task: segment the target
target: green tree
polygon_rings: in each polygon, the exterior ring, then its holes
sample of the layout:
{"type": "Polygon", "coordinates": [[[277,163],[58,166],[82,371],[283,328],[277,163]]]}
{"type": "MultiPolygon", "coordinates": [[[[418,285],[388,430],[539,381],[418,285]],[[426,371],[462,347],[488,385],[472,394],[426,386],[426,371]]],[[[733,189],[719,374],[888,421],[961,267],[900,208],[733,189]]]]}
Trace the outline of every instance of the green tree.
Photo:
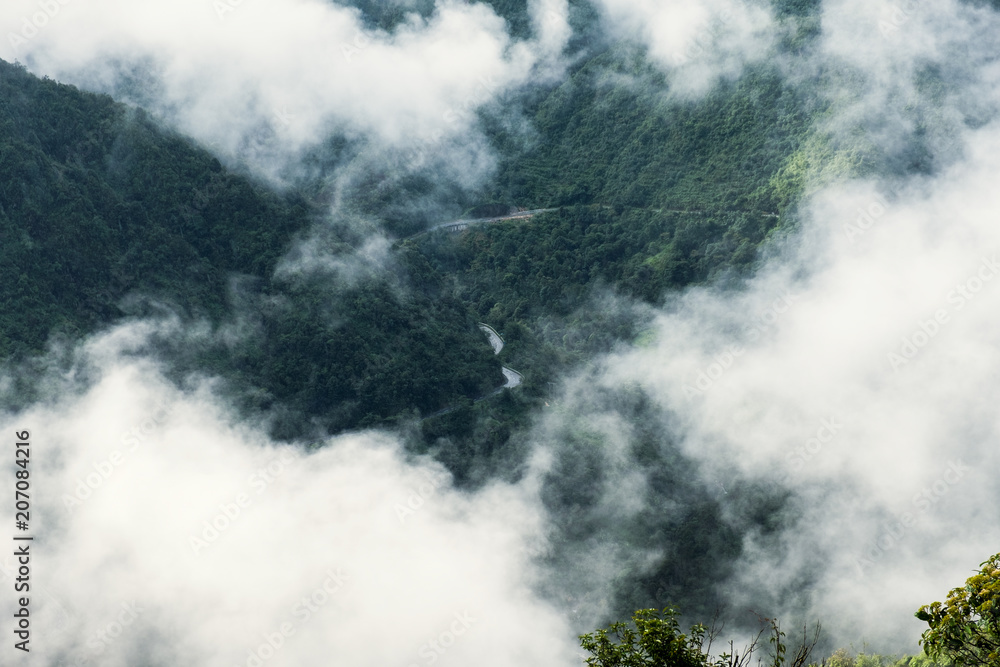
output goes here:
{"type": "Polygon", "coordinates": [[[1000,667],[1000,553],[980,564],[980,571],[968,579],[964,586],[951,590],[945,602],[935,602],[921,607],[915,614],[917,618],[928,623],[929,627],[922,635],[921,643],[928,654],[935,658],[947,658],[957,665],[1000,667]]]}
{"type": "MultiPolygon", "coordinates": [[[[742,650],[737,651],[733,642],[729,641],[729,650],[713,658],[711,652],[712,643],[722,629],[714,626],[710,629],[702,624],[694,624],[687,635],[681,632],[676,609],[669,607],[660,612],[655,609],[638,610],[634,613],[631,625],[621,622],[580,637],[581,646],[592,655],[585,660],[588,667],[746,667],[752,663],[754,654],[760,649],[762,637],[766,634],[772,651],[769,662],[774,667],[782,667],[787,662],[790,667],[804,667],[819,637],[818,624],[810,638],[808,629],[803,628],[803,639],[789,660],[785,636],[776,619],[760,617],[761,629],[742,650]]],[[[759,658],[757,663],[764,664],[759,658]]]]}
{"type": "Polygon", "coordinates": [[[676,609],[667,608],[661,613],[654,609],[636,610],[632,620],[634,627],[622,622],[613,623],[608,629],[600,629],[593,633],[581,636],[581,646],[592,654],[585,662],[591,667],[708,667],[711,663],[703,648],[708,630],[705,626],[699,624],[692,626],[689,636],[681,633],[676,609]]]}

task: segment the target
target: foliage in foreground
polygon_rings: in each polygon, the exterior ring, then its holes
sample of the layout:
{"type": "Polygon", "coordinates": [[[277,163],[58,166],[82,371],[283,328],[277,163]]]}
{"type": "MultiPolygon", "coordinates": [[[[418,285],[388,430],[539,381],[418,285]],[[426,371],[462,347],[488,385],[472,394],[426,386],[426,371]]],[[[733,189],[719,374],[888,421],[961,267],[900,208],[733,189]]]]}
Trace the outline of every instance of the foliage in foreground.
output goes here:
{"type": "Polygon", "coordinates": [[[956,665],[967,666],[978,665],[992,667],[1000,666],[1000,553],[980,564],[980,571],[968,579],[964,586],[951,590],[945,602],[936,602],[920,607],[915,616],[930,626],[922,635],[921,643],[928,654],[936,658],[946,658],[956,665]]]}
{"type": "Polygon", "coordinates": [[[712,641],[718,637],[719,631],[701,624],[693,625],[686,635],[681,632],[676,608],[666,608],[661,612],[655,609],[644,609],[635,612],[631,623],[619,622],[580,637],[582,647],[591,654],[585,661],[589,667],[747,667],[752,664],[774,667],[917,667],[951,667],[958,664],[993,665],[997,663],[988,661],[957,663],[944,654],[932,655],[927,651],[917,655],[885,655],[849,650],[843,647],[820,661],[808,662],[819,637],[819,625],[811,636],[806,628],[793,654],[789,655],[784,633],[775,619],[760,618],[761,628],[746,647],[737,652],[734,642],[729,642],[728,649],[717,656],[712,655],[712,641]],[[765,635],[770,651],[763,651],[765,635]]]}
{"type": "Polygon", "coordinates": [[[638,610],[634,613],[631,624],[620,622],[580,637],[581,646],[592,655],[585,660],[588,667],[744,667],[753,663],[755,655],[758,663],[781,667],[787,663],[791,667],[801,667],[806,664],[818,638],[819,630],[818,625],[811,637],[804,631],[803,642],[788,656],[785,636],[776,619],[760,618],[761,629],[742,650],[736,650],[734,643],[729,642],[729,649],[714,657],[711,652],[713,640],[719,635],[717,629],[698,624],[692,626],[687,636],[681,632],[678,620],[679,612],[669,607],[660,612],[655,609],[638,610]],[[759,655],[765,634],[771,647],[770,654],[765,658],[759,655]]]}
{"type": "Polygon", "coordinates": [[[842,648],[820,663],[815,663],[809,667],[944,667],[951,663],[936,660],[925,654],[911,656],[885,655],[865,653],[854,653],[842,648]]]}

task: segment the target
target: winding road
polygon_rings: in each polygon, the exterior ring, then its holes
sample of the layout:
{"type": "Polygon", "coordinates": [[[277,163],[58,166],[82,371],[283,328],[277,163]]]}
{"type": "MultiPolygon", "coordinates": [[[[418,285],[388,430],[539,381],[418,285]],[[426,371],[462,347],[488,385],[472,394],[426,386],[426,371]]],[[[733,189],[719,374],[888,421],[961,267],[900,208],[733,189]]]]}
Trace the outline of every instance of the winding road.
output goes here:
{"type": "MultiPolygon", "coordinates": [[[[412,239],[434,231],[441,230],[452,232],[459,232],[476,225],[509,221],[529,219],[536,215],[543,213],[557,211],[565,207],[554,207],[519,211],[507,215],[494,217],[461,219],[436,224],[405,238],[412,239]]],[[[685,209],[657,208],[652,210],[657,213],[672,213],[702,215],[728,213],[753,214],[773,218],[779,218],[778,212],[738,210],[740,209],[720,209],[716,210],[700,209],[685,209]]],[[[603,208],[612,209],[611,205],[603,204],[603,208]]]]}
{"type": "MultiPolygon", "coordinates": [[[[490,392],[475,399],[474,402],[477,403],[500,393],[505,389],[512,389],[522,384],[523,380],[523,375],[515,370],[502,366],[501,369],[506,380],[505,384],[490,392]]],[[[498,332],[490,326],[484,323],[479,323],[479,328],[486,334],[495,355],[499,354],[502,350],[504,346],[504,341],[498,332]]],[[[454,405],[435,412],[422,418],[421,421],[447,414],[457,409],[454,405]]]]}
{"type": "MultiPolygon", "coordinates": [[[[411,239],[435,231],[442,230],[450,232],[460,232],[472,226],[509,221],[529,219],[538,214],[560,210],[561,207],[519,211],[507,215],[494,217],[462,219],[440,223],[427,228],[407,238],[411,239]]],[[[708,210],[658,208],[653,210],[658,213],[706,214],[719,213],[750,213],[768,217],[778,218],[780,214],[773,212],[729,210],[712,211],[708,210]]],[[[491,392],[477,398],[475,402],[484,400],[499,393],[504,389],[517,387],[523,383],[523,374],[502,365],[502,372],[506,380],[505,384],[491,392]]],[[[496,356],[504,348],[504,341],[497,331],[485,323],[479,323],[479,327],[487,336],[496,356]]],[[[452,412],[456,407],[449,407],[427,416],[424,420],[452,412]]],[[[604,208],[612,208],[608,204],[604,208]]]]}
{"type": "MultiPolygon", "coordinates": [[[[484,323],[479,323],[479,327],[487,336],[496,356],[501,352],[504,346],[504,341],[498,332],[490,326],[484,323]]],[[[513,388],[519,386],[523,380],[523,376],[518,372],[506,367],[502,367],[502,371],[507,381],[506,384],[486,396],[494,394],[505,388],[513,388]]]]}
{"type": "Polygon", "coordinates": [[[409,240],[431,232],[441,230],[451,232],[459,232],[464,230],[471,226],[508,221],[529,219],[537,214],[559,210],[558,208],[546,208],[521,211],[502,216],[483,218],[460,219],[436,224],[408,237],[409,240]]]}

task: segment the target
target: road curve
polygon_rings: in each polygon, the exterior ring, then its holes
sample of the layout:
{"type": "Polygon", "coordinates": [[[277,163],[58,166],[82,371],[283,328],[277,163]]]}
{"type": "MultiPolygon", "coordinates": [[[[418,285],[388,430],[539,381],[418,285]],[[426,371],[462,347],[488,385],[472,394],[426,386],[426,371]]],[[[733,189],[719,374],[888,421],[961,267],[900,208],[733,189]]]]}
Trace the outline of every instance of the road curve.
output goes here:
{"type": "MultiPolygon", "coordinates": [[[[504,347],[504,342],[501,336],[494,328],[487,324],[483,323],[478,323],[478,327],[486,334],[494,351],[494,355],[498,355],[504,347]]],[[[505,388],[513,388],[519,386],[523,381],[523,375],[518,372],[506,367],[501,368],[507,383],[487,396],[494,394],[505,388]]]]}
{"type": "MultiPolygon", "coordinates": [[[[505,384],[486,394],[485,394],[473,400],[477,403],[500,393],[505,389],[512,389],[520,386],[523,382],[523,374],[502,365],[501,369],[505,379],[505,384]]],[[[494,328],[487,324],[479,322],[478,326],[487,336],[496,356],[504,348],[504,342],[501,336],[494,328]]],[[[435,412],[422,418],[421,421],[453,412],[456,408],[454,405],[435,412]]]]}
{"type": "Polygon", "coordinates": [[[502,371],[507,381],[503,388],[514,388],[520,385],[523,381],[523,376],[518,372],[506,367],[502,367],[502,371]]]}
{"type": "Polygon", "coordinates": [[[508,215],[495,217],[462,219],[445,222],[436,224],[406,238],[412,239],[431,232],[441,230],[452,232],[456,232],[464,230],[471,226],[508,221],[521,220],[529,219],[538,214],[546,212],[556,211],[559,208],[546,208],[544,209],[538,209],[519,211],[508,215]]]}
{"type": "Polygon", "coordinates": [[[484,323],[479,323],[478,326],[487,336],[494,351],[495,355],[499,354],[502,350],[504,346],[504,341],[497,331],[489,325],[484,323]]]}

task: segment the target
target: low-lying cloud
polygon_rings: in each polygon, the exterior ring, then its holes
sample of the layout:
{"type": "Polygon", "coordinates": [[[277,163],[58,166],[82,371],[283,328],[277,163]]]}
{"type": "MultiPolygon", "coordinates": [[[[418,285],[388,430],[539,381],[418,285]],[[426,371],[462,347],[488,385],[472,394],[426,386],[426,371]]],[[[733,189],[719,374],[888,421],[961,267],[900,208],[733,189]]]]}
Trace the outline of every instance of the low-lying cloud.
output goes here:
{"type": "MultiPolygon", "coordinates": [[[[565,422],[619,423],[605,447],[621,452],[621,433],[637,448],[628,412],[612,406],[597,415],[598,397],[640,391],[658,404],[662,442],[676,444],[731,513],[726,496],[749,484],[792,493],[770,521],[744,534],[735,573],[712,582],[731,608],[779,616],[786,621],[820,621],[834,643],[913,653],[923,625],[912,617],[918,606],[942,597],[1000,546],[998,420],[991,399],[999,392],[1000,228],[997,224],[1000,129],[997,118],[996,12],[966,3],[859,3],[833,1],[822,5],[822,33],[811,49],[778,60],[793,81],[830,105],[814,126],[846,151],[866,156],[852,181],[812,183],[794,234],[774,235],[759,273],[739,290],[700,286],[670,299],[643,345],[601,359],[595,367],[568,382],[560,406],[565,422]],[[867,156],[880,156],[883,173],[873,173],[867,156]]],[[[670,54],[711,15],[706,5],[691,5],[671,22],[653,20],[683,8],[626,3],[607,10],[608,16],[651,41],[650,54],[669,64],[670,54]],[[662,24],[663,39],[648,37],[662,24]]],[[[640,555],[615,553],[617,534],[577,552],[580,572],[635,568],[640,555]]],[[[643,487],[633,481],[629,504],[607,495],[595,507],[617,502],[619,524],[634,520],[644,511],[676,512],[679,508],[631,507],[643,487]]]]}
{"type": "Polygon", "coordinates": [[[772,47],[776,33],[773,16],[767,7],[741,0],[698,0],[679,2],[660,2],[656,0],[630,0],[624,3],[613,0],[600,0],[598,4],[615,34],[646,47],[651,59],[669,72],[671,92],[682,97],[699,97],[716,85],[721,78],[734,79],[740,74],[746,64],[764,58],[772,47]]]}
{"type": "MultiPolygon", "coordinates": [[[[660,431],[695,465],[703,485],[727,496],[734,484],[753,483],[793,492],[780,531],[746,533],[736,575],[716,582],[730,603],[787,618],[819,620],[838,643],[867,640],[878,649],[915,651],[920,626],[911,613],[962,581],[1000,542],[997,415],[1000,291],[1000,205],[995,12],[952,1],[899,5],[838,0],[824,3],[816,48],[780,63],[801,86],[816,78],[815,97],[832,102],[818,129],[898,159],[893,172],[819,188],[800,209],[800,231],[771,248],[773,257],[741,291],[694,288],[667,303],[645,345],[603,357],[585,376],[571,378],[558,406],[565,424],[586,413],[580,449],[604,447],[608,493],[591,503],[608,523],[623,523],[642,510],[649,478],[631,468],[632,429],[627,416],[593,397],[636,391],[652,398],[661,413],[660,431]]],[[[311,454],[267,441],[265,425],[240,423],[203,380],[182,391],[164,380],[154,362],[120,351],[143,337],[127,327],[89,342],[84,360],[101,378],[81,393],[52,373],[50,399],[3,420],[5,432],[33,430],[39,538],[37,548],[39,663],[88,657],[97,664],[133,664],[140,653],[152,664],[311,664],[333,659],[349,664],[574,664],[570,624],[534,594],[533,554],[544,553],[545,520],[533,475],[558,468],[551,460],[518,485],[493,484],[474,494],[456,492],[436,463],[407,460],[394,437],[376,433],[344,434],[311,454]]],[[[443,1],[429,18],[414,15],[391,33],[365,28],[356,10],[310,0],[179,3],[143,6],[106,0],[73,0],[35,22],[39,4],[11,1],[2,10],[0,32],[24,39],[0,43],[3,57],[20,57],[34,70],[94,89],[120,92],[127,81],[144,80],[143,98],[175,126],[228,154],[270,165],[337,131],[363,138],[378,150],[407,150],[415,163],[447,159],[465,175],[489,173],[489,153],[476,142],[474,109],[534,76],[555,76],[568,31],[563,2],[532,2],[538,48],[510,38],[501,19],[485,6],[443,1]]],[[[617,35],[643,43],[679,93],[694,96],[773,51],[773,17],[765,7],[743,2],[655,3],[600,3],[617,35]]],[[[573,567],[582,584],[566,584],[573,595],[610,589],[622,565],[647,567],[657,553],[623,549],[626,535],[610,533],[588,541],[573,567]]],[[[286,275],[319,269],[350,281],[384,262],[387,243],[376,235],[356,258],[332,261],[312,239],[281,265],[286,275]]],[[[543,419],[538,440],[563,437],[543,419]]],[[[586,612],[588,624],[606,609],[601,601],[586,612]]]]}
{"type": "MultiPolygon", "coordinates": [[[[530,476],[522,485],[492,484],[474,494],[455,491],[443,467],[425,459],[408,460],[396,438],[375,431],[334,437],[313,451],[270,443],[261,424],[240,423],[204,379],[181,389],[165,380],[156,365],[140,354],[149,329],[123,327],[89,341],[78,354],[76,373],[87,367],[92,380],[83,391],[71,390],[65,375],[43,380],[50,399],[0,420],[10,443],[18,431],[29,430],[32,509],[31,653],[18,657],[24,664],[113,665],[454,665],[574,664],[573,641],[562,618],[533,594],[533,556],[543,547],[543,516],[537,511],[530,476]]],[[[4,586],[9,586],[17,567],[10,556],[3,558],[4,586]]],[[[1,510],[13,527],[12,507],[1,510]]],[[[14,613],[7,595],[4,609],[14,613]]]]}
{"type": "Polygon", "coordinates": [[[662,407],[664,432],[698,465],[706,485],[757,482],[790,489],[794,495],[779,532],[752,531],[743,537],[743,556],[734,578],[717,582],[730,604],[764,613],[821,621],[832,638],[843,644],[865,640],[876,649],[914,651],[922,625],[911,616],[918,606],[941,597],[1000,545],[1000,487],[996,480],[1000,426],[992,398],[998,394],[1000,283],[1000,199],[993,184],[1000,169],[1000,125],[994,123],[966,134],[962,149],[967,159],[934,177],[914,177],[883,193],[872,183],[858,182],[824,189],[803,208],[803,227],[782,252],[738,293],[698,287],[677,298],[657,320],[656,343],[605,358],[592,391],[614,392],[638,385],[662,407]]]}
{"type": "Polygon", "coordinates": [[[212,147],[216,153],[244,162],[271,176],[287,166],[302,149],[317,145],[333,133],[366,138],[377,148],[405,149],[430,145],[445,153],[452,139],[470,133],[476,122],[475,110],[538,73],[556,70],[568,35],[566,3],[553,0],[531,2],[538,40],[517,42],[508,35],[505,22],[485,4],[442,0],[426,18],[415,11],[391,31],[367,27],[358,9],[319,0],[186,0],[136,4],[118,0],[56,1],[14,0],[0,9],[0,58],[20,60],[38,74],[133,101],[155,112],[172,126],[212,147]]]}

